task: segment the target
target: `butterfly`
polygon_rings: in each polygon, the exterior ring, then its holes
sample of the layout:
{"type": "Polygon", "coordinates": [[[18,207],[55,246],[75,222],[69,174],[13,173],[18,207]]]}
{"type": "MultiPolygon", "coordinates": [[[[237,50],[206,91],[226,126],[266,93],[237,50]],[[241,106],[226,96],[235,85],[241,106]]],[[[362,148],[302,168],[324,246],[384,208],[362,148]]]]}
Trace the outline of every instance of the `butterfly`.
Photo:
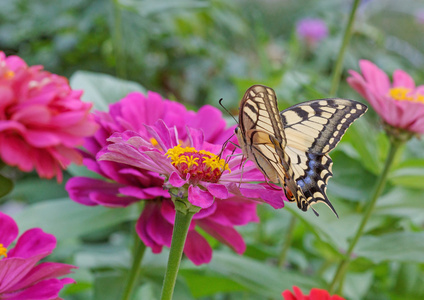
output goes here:
{"type": "Polygon", "coordinates": [[[310,206],[317,216],[319,215],[311,206],[317,203],[323,202],[338,216],[326,193],[327,183],[332,174],[332,160],[328,154],[337,145],[347,129],[354,121],[366,112],[367,106],[359,102],[340,98],[314,100],[297,104],[279,112],[276,95],[272,88],[261,85],[254,85],[247,90],[241,102],[239,112],[239,125],[235,130],[239,144],[245,156],[256,164],[257,168],[272,182],[281,184],[288,200],[292,202],[296,201],[298,208],[306,212],[310,206]]]}

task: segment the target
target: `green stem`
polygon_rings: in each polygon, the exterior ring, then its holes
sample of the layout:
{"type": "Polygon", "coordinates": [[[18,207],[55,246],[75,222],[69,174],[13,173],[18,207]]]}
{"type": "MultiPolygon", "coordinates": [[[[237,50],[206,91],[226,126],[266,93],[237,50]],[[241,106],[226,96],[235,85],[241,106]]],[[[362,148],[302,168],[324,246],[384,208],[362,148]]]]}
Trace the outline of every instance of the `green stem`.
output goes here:
{"type": "Polygon", "coordinates": [[[121,299],[124,300],[129,300],[132,294],[132,292],[140,271],[140,267],[142,259],[143,258],[146,247],[144,243],[140,240],[139,236],[135,233],[135,239],[134,237],[135,244],[133,256],[134,257],[132,266],[125,289],[123,295],[121,299]]]}
{"type": "Polygon", "coordinates": [[[116,72],[117,76],[124,79],[126,78],[126,64],[125,57],[122,45],[123,45],[122,32],[122,14],[120,5],[118,0],[113,0],[113,12],[114,16],[113,37],[113,48],[115,56],[115,60],[116,72]]]}
{"type": "Polygon", "coordinates": [[[289,223],[289,227],[287,231],[285,241],[278,260],[278,266],[281,267],[284,265],[286,259],[287,253],[292,243],[292,241],[293,235],[297,220],[295,216],[291,215],[289,223]]]}
{"type": "MultiPolygon", "coordinates": [[[[371,200],[368,205],[362,220],[358,228],[354,237],[350,243],[349,247],[346,253],[345,257],[340,263],[338,267],[329,289],[329,293],[334,293],[336,286],[337,282],[342,282],[346,271],[349,264],[352,253],[358,241],[362,235],[365,227],[374,209],[375,205],[385,186],[389,172],[391,166],[393,162],[397,152],[403,143],[402,141],[396,140],[392,140],[390,143],[390,149],[382,172],[379,177],[373,194],[371,200]]],[[[342,287],[340,284],[339,291],[342,287]]]]}
{"type": "Polygon", "coordinates": [[[344,58],[345,53],[350,40],[352,34],[352,30],[357,8],[361,0],[355,0],[352,7],[349,18],[348,23],[345,30],[343,39],[342,44],[340,48],[336,63],[335,64],[332,75],[332,82],[330,91],[330,95],[333,96],[336,94],[339,85],[342,69],[344,58]]]}
{"type": "Polygon", "coordinates": [[[173,293],[181,260],[186,239],[188,231],[192,218],[195,213],[190,211],[183,212],[176,208],[176,214],[175,219],[172,239],[167,268],[165,275],[162,291],[161,300],[171,300],[173,293]]]}

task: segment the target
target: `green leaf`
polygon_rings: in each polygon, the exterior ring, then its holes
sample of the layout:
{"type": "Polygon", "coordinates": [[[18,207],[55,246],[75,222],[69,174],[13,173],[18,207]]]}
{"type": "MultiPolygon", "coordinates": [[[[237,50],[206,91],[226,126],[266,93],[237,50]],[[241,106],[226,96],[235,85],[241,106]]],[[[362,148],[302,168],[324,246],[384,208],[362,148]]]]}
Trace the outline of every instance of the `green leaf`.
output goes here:
{"type": "Polygon", "coordinates": [[[322,288],[326,285],[322,280],[287,270],[283,270],[273,266],[269,265],[232,253],[228,253],[215,251],[213,255],[213,259],[208,267],[211,270],[230,278],[253,293],[261,295],[263,298],[270,297],[281,297],[281,292],[286,289],[290,289],[295,285],[308,290],[314,287],[322,288]]]}
{"type": "Polygon", "coordinates": [[[385,261],[392,261],[409,262],[424,263],[424,232],[397,232],[382,235],[380,236],[363,236],[359,241],[357,247],[354,251],[355,255],[367,258],[375,263],[379,263],[385,261]]]}
{"type": "Polygon", "coordinates": [[[33,203],[45,200],[55,199],[69,196],[65,189],[65,183],[69,177],[68,173],[64,173],[64,179],[62,183],[58,183],[55,179],[47,179],[39,178],[36,174],[32,173],[16,181],[14,189],[8,197],[9,198],[27,202],[28,203],[33,203]]]}
{"type": "Polygon", "coordinates": [[[383,215],[387,215],[399,217],[406,217],[411,220],[419,224],[424,221],[424,201],[422,201],[423,194],[421,190],[416,189],[416,190],[401,188],[403,187],[396,187],[386,194],[379,198],[376,207],[374,214],[383,215]]]}
{"type": "Polygon", "coordinates": [[[376,176],[372,173],[365,169],[363,167],[359,161],[348,156],[344,153],[340,151],[336,151],[331,154],[333,161],[333,176],[330,180],[328,186],[328,193],[337,195],[339,197],[355,201],[366,201],[374,188],[374,183],[376,180],[376,176]]]}
{"type": "Polygon", "coordinates": [[[424,189],[424,159],[414,159],[412,160],[408,160],[397,166],[395,170],[391,172],[389,179],[392,184],[407,187],[420,189],[424,189]]]}
{"type": "Polygon", "coordinates": [[[36,227],[40,227],[45,231],[54,235],[59,239],[67,239],[84,235],[102,229],[107,228],[128,220],[134,220],[138,218],[137,206],[135,205],[124,208],[106,208],[101,206],[89,207],[76,203],[69,199],[60,199],[42,202],[29,206],[16,216],[15,219],[19,227],[21,232],[28,229],[36,227]]]}
{"type": "Polygon", "coordinates": [[[73,89],[84,90],[82,98],[85,101],[94,103],[95,110],[108,111],[108,104],[117,102],[131,92],[138,92],[145,93],[146,91],[144,87],[137,83],[116,78],[110,75],[84,71],[78,71],[70,78],[70,84],[73,89]]]}
{"type": "Polygon", "coordinates": [[[205,272],[204,270],[192,269],[183,269],[178,273],[183,276],[192,293],[195,298],[199,297],[210,296],[221,292],[225,292],[246,291],[247,288],[228,277],[218,274],[209,274],[213,272],[205,272]]]}
{"type": "Polygon", "coordinates": [[[107,272],[103,272],[97,273],[95,278],[94,293],[94,300],[113,300],[120,299],[122,295],[125,285],[126,274],[120,271],[111,271],[107,272]]]}
{"type": "Polygon", "coordinates": [[[0,198],[8,194],[12,191],[14,186],[13,181],[6,177],[0,174],[0,198]]]}

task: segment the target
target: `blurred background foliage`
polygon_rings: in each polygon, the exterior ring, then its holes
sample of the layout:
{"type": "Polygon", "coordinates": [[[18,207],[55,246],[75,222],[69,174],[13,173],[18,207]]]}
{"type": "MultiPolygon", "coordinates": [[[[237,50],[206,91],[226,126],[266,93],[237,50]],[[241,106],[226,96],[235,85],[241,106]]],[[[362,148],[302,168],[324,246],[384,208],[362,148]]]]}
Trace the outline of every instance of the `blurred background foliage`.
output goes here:
{"type": "MultiPolygon", "coordinates": [[[[242,0],[233,1],[217,0],[76,0],[60,1],[38,0],[0,0],[0,47],[7,55],[18,54],[30,65],[41,64],[49,71],[71,78],[71,86],[85,90],[84,99],[95,103],[96,109],[106,110],[108,103],[115,102],[131,91],[153,90],[195,109],[204,104],[217,106],[220,97],[235,116],[241,95],[250,85],[260,83],[273,87],[279,97],[281,108],[309,99],[329,97],[331,71],[337,56],[352,1],[326,0],[268,0],[264,1],[242,0]],[[314,47],[309,47],[295,35],[295,22],[306,17],[322,18],[329,28],[329,36],[314,47]]],[[[281,291],[295,284],[303,288],[325,287],[355,230],[388,151],[388,144],[374,112],[370,109],[366,116],[355,123],[332,154],[334,162],[334,177],[329,184],[328,193],[341,218],[337,219],[324,207],[318,207],[320,217],[299,211],[292,205],[277,211],[265,206],[259,208],[261,222],[240,228],[249,247],[241,258],[210,238],[215,249],[213,261],[208,266],[196,267],[184,260],[174,299],[279,299],[281,291]],[[295,224],[291,245],[284,260],[281,253],[291,224],[295,224]]],[[[80,266],[74,277],[79,283],[66,288],[64,299],[118,299],[126,269],[130,264],[130,245],[133,222],[138,217],[137,206],[111,210],[101,207],[82,207],[68,200],[62,185],[52,181],[38,179],[34,174],[16,174],[16,185],[12,194],[2,200],[4,211],[19,212],[16,218],[21,230],[38,226],[58,236],[59,244],[53,258],[80,266]]],[[[365,236],[360,240],[345,283],[344,295],[349,299],[424,299],[424,201],[424,145],[422,140],[414,139],[408,143],[390,176],[389,183],[378,204],[365,236]]],[[[353,36],[345,58],[343,77],[337,96],[360,100],[360,96],[345,83],[348,68],[358,70],[358,59],[369,59],[388,73],[400,68],[411,74],[417,83],[424,83],[424,25],[417,20],[416,13],[424,10],[423,0],[363,0],[360,5],[354,25],[353,36]]],[[[165,249],[161,255],[146,254],[137,292],[133,299],[157,299],[168,253],[165,249]]],[[[83,167],[71,167],[67,177],[86,173],[83,167]]]]}

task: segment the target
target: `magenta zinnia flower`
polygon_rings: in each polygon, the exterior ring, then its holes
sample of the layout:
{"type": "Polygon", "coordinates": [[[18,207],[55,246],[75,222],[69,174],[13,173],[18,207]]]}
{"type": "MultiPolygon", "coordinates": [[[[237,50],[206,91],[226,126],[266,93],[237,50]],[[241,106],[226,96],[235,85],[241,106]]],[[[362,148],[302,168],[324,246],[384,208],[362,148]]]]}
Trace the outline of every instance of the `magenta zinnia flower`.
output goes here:
{"type": "Polygon", "coordinates": [[[313,47],[316,44],[320,41],[328,36],[328,29],[326,24],[323,20],[316,18],[304,18],[296,23],[296,32],[299,38],[306,41],[306,43],[313,47]]]}
{"type": "Polygon", "coordinates": [[[56,246],[56,240],[54,236],[46,233],[38,228],[28,230],[21,235],[13,248],[7,249],[18,235],[18,228],[14,220],[6,214],[0,212],[0,299],[15,300],[44,300],[59,299],[58,294],[65,284],[74,283],[74,279],[68,278],[57,279],[60,277],[70,273],[72,268],[77,268],[74,266],[60,263],[48,262],[39,263],[39,261],[49,255],[56,246]]]}
{"type": "Polygon", "coordinates": [[[353,88],[365,98],[384,121],[387,124],[395,128],[399,128],[407,131],[420,134],[424,134],[424,85],[416,86],[413,79],[405,72],[401,70],[396,70],[393,74],[393,82],[391,83],[389,77],[384,72],[371,62],[366,60],[360,60],[359,64],[361,69],[362,75],[352,70],[349,71],[351,76],[347,80],[351,87],[353,88]]]}
{"type": "Polygon", "coordinates": [[[21,171],[29,172],[35,168],[41,178],[51,178],[57,176],[58,181],[62,181],[62,170],[72,162],[81,163],[83,157],[73,148],[83,144],[83,138],[92,135],[98,127],[89,113],[92,104],[81,102],[80,97],[83,91],[72,91],[66,78],[44,71],[42,66],[34,66],[28,67],[22,59],[16,56],[6,57],[4,53],[0,51],[0,159],[8,165],[17,166],[21,171]]]}
{"type": "Polygon", "coordinates": [[[97,113],[96,118],[101,127],[94,138],[87,139],[84,164],[91,169],[109,180],[78,177],[70,180],[66,187],[74,201],[87,205],[126,206],[137,201],[146,200],[145,207],[136,225],[137,232],[142,240],[155,253],[160,252],[163,246],[170,247],[175,214],[174,206],[168,188],[173,195],[185,194],[193,204],[202,208],[194,217],[190,227],[184,251],[188,258],[196,264],[208,263],[212,255],[212,250],[205,238],[195,230],[199,227],[220,241],[228,245],[238,253],[244,252],[245,246],[243,239],[233,227],[258,220],[256,212],[256,202],[249,201],[246,197],[261,201],[266,201],[275,207],[283,207],[283,193],[264,184],[252,184],[251,181],[263,181],[263,175],[248,162],[245,167],[242,181],[240,184],[240,157],[228,162],[224,160],[231,150],[225,150],[221,157],[216,156],[221,150],[223,142],[231,136],[233,128],[225,129],[225,123],[218,109],[206,105],[196,113],[186,110],[184,106],[178,103],[162,99],[158,94],[150,92],[145,96],[139,93],[132,93],[118,103],[111,105],[109,113],[97,113]],[[95,155],[102,159],[96,162],[95,155]]]}
{"type": "Polygon", "coordinates": [[[314,288],[312,289],[311,290],[309,295],[304,295],[300,289],[296,286],[293,286],[294,295],[291,291],[287,290],[281,293],[284,298],[284,300],[345,300],[345,299],[341,297],[336,295],[330,296],[330,294],[326,290],[314,288]]]}

